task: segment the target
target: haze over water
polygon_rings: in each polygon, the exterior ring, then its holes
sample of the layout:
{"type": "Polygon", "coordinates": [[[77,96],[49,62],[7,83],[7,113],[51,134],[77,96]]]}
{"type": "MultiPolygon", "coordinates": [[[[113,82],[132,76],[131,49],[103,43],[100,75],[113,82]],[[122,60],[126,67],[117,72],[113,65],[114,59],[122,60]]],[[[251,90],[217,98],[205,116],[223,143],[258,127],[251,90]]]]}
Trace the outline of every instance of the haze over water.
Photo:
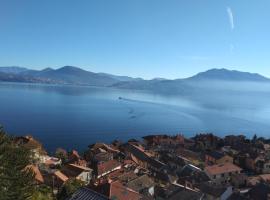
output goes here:
{"type": "Polygon", "coordinates": [[[89,144],[99,141],[109,142],[115,139],[126,140],[132,138],[137,138],[149,134],[171,134],[182,133],[186,136],[191,136],[201,132],[212,132],[218,135],[233,134],[244,134],[251,137],[254,133],[260,136],[269,136],[270,124],[270,102],[269,85],[251,90],[248,86],[240,92],[234,86],[229,90],[211,89],[211,93],[205,90],[186,93],[176,95],[168,94],[159,94],[151,92],[124,90],[109,88],[66,86],[28,84],[0,83],[0,113],[0,122],[9,133],[20,135],[30,134],[40,140],[49,151],[53,151],[57,146],[69,149],[75,148],[81,150],[86,149],[89,144]]]}

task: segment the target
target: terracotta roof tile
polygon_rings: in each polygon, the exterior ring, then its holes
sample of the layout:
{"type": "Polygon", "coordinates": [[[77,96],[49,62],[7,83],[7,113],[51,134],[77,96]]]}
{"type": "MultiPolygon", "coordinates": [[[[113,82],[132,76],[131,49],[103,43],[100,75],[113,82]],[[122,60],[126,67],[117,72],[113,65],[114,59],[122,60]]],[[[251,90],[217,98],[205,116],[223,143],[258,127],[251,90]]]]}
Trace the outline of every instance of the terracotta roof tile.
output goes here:
{"type": "Polygon", "coordinates": [[[232,172],[239,171],[243,170],[239,167],[231,163],[224,163],[226,164],[221,164],[217,165],[209,166],[205,168],[205,171],[210,174],[213,175],[232,172]]]}
{"type": "Polygon", "coordinates": [[[112,199],[123,200],[137,200],[141,199],[141,195],[133,190],[127,187],[123,186],[120,182],[117,181],[110,184],[110,196],[108,196],[112,199]]]}
{"type": "Polygon", "coordinates": [[[121,163],[117,162],[119,161],[113,160],[112,160],[99,164],[98,165],[98,175],[101,175],[118,167],[121,167],[121,163]]]}
{"type": "Polygon", "coordinates": [[[54,172],[54,175],[62,181],[65,182],[69,179],[67,176],[58,170],[59,171],[54,172]]]}

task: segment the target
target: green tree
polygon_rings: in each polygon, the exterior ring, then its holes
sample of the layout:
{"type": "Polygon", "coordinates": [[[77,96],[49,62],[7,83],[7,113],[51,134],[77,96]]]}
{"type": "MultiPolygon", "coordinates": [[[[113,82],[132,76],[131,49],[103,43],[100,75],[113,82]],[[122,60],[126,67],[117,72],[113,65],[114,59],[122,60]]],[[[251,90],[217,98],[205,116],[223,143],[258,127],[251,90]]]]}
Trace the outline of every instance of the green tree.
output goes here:
{"type": "Polygon", "coordinates": [[[56,152],[55,153],[55,157],[56,157],[62,160],[62,163],[65,163],[67,161],[68,157],[67,151],[61,148],[57,148],[56,152]]]}
{"type": "Polygon", "coordinates": [[[74,192],[85,185],[82,181],[75,179],[71,179],[67,181],[63,186],[57,196],[57,199],[60,200],[64,200],[71,196],[74,192]]]}
{"type": "Polygon", "coordinates": [[[24,148],[13,143],[12,138],[6,134],[2,128],[0,128],[0,200],[27,200],[32,198],[32,195],[35,189],[34,182],[34,174],[32,170],[25,167],[31,163],[31,155],[30,151],[24,148]]]}
{"type": "Polygon", "coordinates": [[[52,200],[54,199],[53,196],[52,192],[50,187],[44,185],[42,186],[37,187],[37,188],[33,194],[32,199],[30,200],[52,200]]]}

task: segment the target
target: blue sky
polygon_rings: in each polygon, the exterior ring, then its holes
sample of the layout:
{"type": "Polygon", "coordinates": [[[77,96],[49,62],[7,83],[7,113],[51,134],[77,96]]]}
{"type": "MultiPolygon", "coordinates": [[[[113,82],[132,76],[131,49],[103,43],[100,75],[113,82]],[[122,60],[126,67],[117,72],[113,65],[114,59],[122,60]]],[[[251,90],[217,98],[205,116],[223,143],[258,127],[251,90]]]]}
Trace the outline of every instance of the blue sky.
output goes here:
{"type": "Polygon", "coordinates": [[[105,72],[136,77],[151,78],[156,77],[177,78],[190,76],[198,72],[213,68],[222,68],[235,69],[244,71],[257,72],[270,77],[270,0],[252,0],[137,0],[48,0],[44,1],[38,0],[0,0],[0,66],[23,66],[38,69],[49,67],[57,68],[66,65],[72,65],[96,72],[105,72]]]}

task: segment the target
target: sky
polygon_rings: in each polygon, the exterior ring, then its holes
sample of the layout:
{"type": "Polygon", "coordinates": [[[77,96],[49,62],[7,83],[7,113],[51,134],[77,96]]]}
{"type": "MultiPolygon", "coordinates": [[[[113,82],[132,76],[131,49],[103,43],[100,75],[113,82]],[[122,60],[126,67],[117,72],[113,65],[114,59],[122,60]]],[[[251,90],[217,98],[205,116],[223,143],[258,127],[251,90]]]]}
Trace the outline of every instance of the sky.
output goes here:
{"type": "Polygon", "coordinates": [[[150,79],[155,77],[172,78],[184,78],[212,68],[223,68],[260,73],[270,78],[270,0],[264,0],[134,0],[45,0],[0,0],[0,66],[21,66],[36,69],[40,69],[48,67],[57,68],[67,65],[76,66],[94,72],[105,72],[120,75],[125,75],[150,79]]]}

